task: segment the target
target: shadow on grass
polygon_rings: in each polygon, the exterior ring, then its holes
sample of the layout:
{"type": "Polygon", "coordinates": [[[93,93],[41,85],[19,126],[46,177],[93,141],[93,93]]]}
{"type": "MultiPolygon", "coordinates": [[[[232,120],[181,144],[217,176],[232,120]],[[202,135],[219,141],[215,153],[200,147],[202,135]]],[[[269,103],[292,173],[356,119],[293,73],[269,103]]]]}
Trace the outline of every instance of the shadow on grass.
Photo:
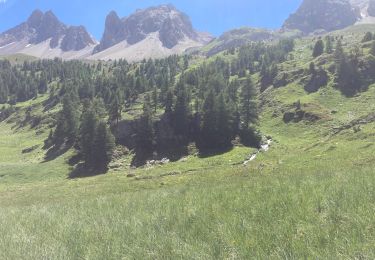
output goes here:
{"type": "Polygon", "coordinates": [[[135,156],[133,158],[131,162],[131,165],[134,167],[140,167],[145,165],[147,161],[152,159],[153,158],[153,154],[149,151],[145,152],[146,151],[138,151],[136,149],[135,154],[135,156]]]}
{"type": "Polygon", "coordinates": [[[68,179],[74,179],[81,178],[94,177],[94,176],[106,174],[106,171],[107,173],[108,169],[96,169],[88,168],[84,163],[81,163],[77,164],[73,171],[69,174],[68,179]]]}
{"type": "Polygon", "coordinates": [[[199,153],[198,157],[204,159],[202,158],[207,158],[215,156],[222,155],[229,152],[233,150],[234,147],[233,146],[229,147],[220,149],[205,149],[200,150],[199,153]]]}
{"type": "Polygon", "coordinates": [[[135,167],[140,167],[145,165],[148,161],[152,160],[159,161],[165,159],[167,159],[172,162],[175,162],[179,160],[183,157],[188,155],[189,154],[187,145],[180,145],[182,146],[174,147],[167,147],[169,148],[161,147],[153,152],[147,150],[137,149],[135,151],[135,155],[132,160],[131,165],[135,167]]]}
{"type": "Polygon", "coordinates": [[[44,147],[44,148],[49,150],[47,151],[43,162],[41,163],[44,163],[52,161],[61,156],[67,152],[72,148],[72,145],[70,144],[64,144],[60,146],[56,146],[56,145],[49,148],[50,147],[44,147]]]}

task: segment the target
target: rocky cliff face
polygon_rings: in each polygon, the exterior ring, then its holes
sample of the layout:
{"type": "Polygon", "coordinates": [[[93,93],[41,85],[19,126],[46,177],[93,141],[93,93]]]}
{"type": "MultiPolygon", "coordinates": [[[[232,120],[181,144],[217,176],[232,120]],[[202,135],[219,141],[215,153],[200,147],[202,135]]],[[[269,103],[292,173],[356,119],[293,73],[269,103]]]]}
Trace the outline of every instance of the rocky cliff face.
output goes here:
{"type": "Polygon", "coordinates": [[[83,26],[75,27],[73,26],[69,27],[59,21],[52,11],[44,13],[39,10],[35,10],[30,16],[27,21],[1,34],[0,35],[0,47],[14,43],[18,43],[22,42],[28,45],[37,45],[49,40],[49,46],[51,49],[60,48],[64,51],[78,51],[96,43],[94,40],[87,32],[83,26]]]}
{"type": "Polygon", "coordinates": [[[105,25],[105,30],[100,44],[96,47],[95,52],[99,52],[107,49],[121,42],[125,41],[130,45],[134,45],[144,40],[149,36],[156,33],[164,48],[171,49],[177,45],[182,41],[186,39],[198,42],[205,42],[207,37],[202,37],[199,33],[194,30],[189,18],[184,14],[171,5],[160,5],[162,6],[153,7],[137,11],[128,17],[121,19],[118,16],[115,12],[111,12],[107,17],[105,25]]]}
{"type": "Polygon", "coordinates": [[[360,17],[357,9],[353,7],[351,3],[347,0],[304,0],[302,4],[297,11],[288,18],[283,25],[283,29],[297,29],[307,34],[318,30],[331,31],[341,29],[349,26],[355,24],[360,17]]]}
{"type": "Polygon", "coordinates": [[[115,11],[112,11],[107,17],[105,23],[105,30],[100,43],[95,49],[95,52],[99,52],[108,48],[124,40],[125,38],[126,37],[119,32],[122,30],[122,22],[115,11]]]}
{"type": "Polygon", "coordinates": [[[87,47],[88,46],[95,44],[95,42],[83,26],[71,26],[65,31],[65,35],[61,43],[61,49],[64,51],[69,51],[73,50],[76,51],[81,50],[87,47]]]}

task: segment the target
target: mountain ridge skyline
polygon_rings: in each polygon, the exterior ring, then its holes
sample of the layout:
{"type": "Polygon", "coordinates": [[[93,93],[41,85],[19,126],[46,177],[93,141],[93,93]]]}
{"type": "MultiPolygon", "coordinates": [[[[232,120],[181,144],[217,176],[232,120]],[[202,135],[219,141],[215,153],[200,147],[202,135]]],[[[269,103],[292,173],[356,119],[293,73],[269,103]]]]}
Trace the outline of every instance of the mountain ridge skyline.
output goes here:
{"type": "Polygon", "coordinates": [[[43,13],[40,9],[34,10],[26,21],[0,34],[0,55],[24,54],[39,58],[86,59],[115,59],[124,58],[131,61],[136,61],[148,58],[160,58],[176,54],[180,54],[191,48],[202,47],[213,39],[212,35],[195,31],[188,16],[171,5],[162,5],[140,10],[127,17],[120,19],[115,12],[111,12],[106,20],[106,29],[100,42],[92,38],[84,26],[68,26],[51,11],[43,13]]]}
{"type": "Polygon", "coordinates": [[[128,16],[120,16],[115,9],[109,12],[104,22],[105,28],[99,41],[94,37],[84,24],[70,25],[56,15],[52,9],[43,13],[40,8],[35,9],[26,21],[0,34],[0,55],[24,54],[40,58],[49,58],[109,60],[122,58],[131,61],[137,61],[150,58],[160,58],[175,54],[188,53],[211,43],[202,53],[209,55],[233,47],[238,47],[252,41],[268,41],[282,38],[299,32],[305,35],[313,32],[318,33],[340,29],[353,25],[365,18],[374,18],[359,14],[360,9],[364,12],[369,0],[360,0],[363,6],[346,0],[321,0],[315,4],[314,0],[304,0],[295,13],[291,13],[289,17],[282,26],[277,29],[270,29],[263,27],[240,26],[236,28],[231,28],[215,39],[214,35],[207,31],[201,31],[194,26],[189,15],[170,3],[138,9],[128,16]],[[336,17],[338,13],[346,13],[341,17],[336,17]]]}
{"type": "Polygon", "coordinates": [[[284,4],[280,1],[275,3],[271,0],[261,1],[256,0],[250,1],[236,0],[229,3],[223,2],[205,1],[204,3],[194,0],[188,3],[179,0],[169,1],[148,0],[141,3],[129,3],[129,1],[109,1],[105,4],[101,3],[93,5],[87,5],[84,0],[78,0],[71,4],[69,0],[65,4],[52,1],[42,0],[21,3],[21,0],[9,0],[5,3],[0,3],[0,32],[4,32],[8,29],[13,27],[24,21],[29,16],[32,11],[38,9],[44,12],[51,10],[66,24],[74,26],[83,25],[87,30],[96,40],[100,40],[104,30],[104,25],[102,22],[111,11],[115,11],[121,17],[126,17],[139,9],[166,4],[171,4],[189,16],[195,28],[200,31],[209,33],[217,37],[230,29],[242,27],[252,27],[274,29],[280,28],[283,22],[291,12],[295,11],[303,0],[287,0],[288,4],[284,4]],[[232,15],[236,13],[235,17],[232,15]]]}

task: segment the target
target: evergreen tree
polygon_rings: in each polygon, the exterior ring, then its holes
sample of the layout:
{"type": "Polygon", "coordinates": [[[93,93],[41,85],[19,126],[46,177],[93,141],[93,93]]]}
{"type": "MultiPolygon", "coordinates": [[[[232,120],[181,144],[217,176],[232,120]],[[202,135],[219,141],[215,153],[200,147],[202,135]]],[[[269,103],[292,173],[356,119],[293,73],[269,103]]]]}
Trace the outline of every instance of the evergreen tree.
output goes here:
{"type": "Polygon", "coordinates": [[[374,56],[375,56],[375,42],[374,40],[371,46],[370,53],[370,54],[374,56]]]}
{"type": "Polygon", "coordinates": [[[278,69],[276,64],[272,64],[268,69],[265,64],[265,62],[262,66],[260,73],[260,75],[261,91],[268,89],[266,88],[272,85],[274,80],[278,73],[278,69]]]}
{"type": "Polygon", "coordinates": [[[152,112],[151,107],[150,96],[146,94],[143,109],[143,113],[140,119],[139,120],[137,128],[136,141],[136,152],[140,158],[146,157],[152,154],[154,142],[154,130],[152,118],[152,112]]]}
{"type": "Polygon", "coordinates": [[[184,83],[179,83],[177,87],[176,99],[176,103],[174,109],[174,128],[176,132],[178,135],[187,136],[189,128],[189,113],[190,115],[189,103],[190,103],[186,88],[184,83]]]}
{"type": "Polygon", "coordinates": [[[102,120],[108,116],[107,110],[106,110],[104,102],[102,98],[98,97],[92,100],[91,105],[94,110],[94,112],[97,116],[98,118],[102,120]]]}
{"type": "Polygon", "coordinates": [[[362,42],[368,42],[372,40],[373,38],[373,34],[371,32],[367,32],[362,40],[362,42]]]}
{"type": "Polygon", "coordinates": [[[227,92],[228,98],[232,100],[232,101],[236,103],[238,99],[238,89],[240,88],[240,84],[238,80],[236,79],[232,81],[231,81],[229,85],[228,84],[227,92]]]}
{"type": "Polygon", "coordinates": [[[233,127],[234,127],[233,123],[234,119],[233,111],[230,111],[230,107],[225,102],[223,94],[220,94],[217,99],[215,106],[216,120],[217,126],[216,124],[215,139],[215,146],[219,149],[223,149],[227,148],[231,146],[231,142],[234,136],[234,131],[233,127]]]}
{"type": "Polygon", "coordinates": [[[3,104],[7,102],[8,101],[9,91],[8,87],[7,86],[3,81],[1,77],[0,78],[0,104],[3,104]]]}
{"type": "Polygon", "coordinates": [[[156,86],[154,86],[153,89],[152,97],[153,101],[154,114],[155,113],[157,112],[158,104],[158,90],[156,86]]]}
{"type": "Polygon", "coordinates": [[[173,102],[174,96],[172,91],[168,91],[167,93],[164,108],[165,106],[165,113],[167,114],[171,114],[173,110],[173,102]]]}
{"type": "Polygon", "coordinates": [[[234,126],[235,117],[233,112],[230,108],[226,103],[223,94],[219,94],[216,98],[212,89],[208,93],[205,100],[203,107],[202,116],[202,122],[199,139],[197,141],[197,147],[203,152],[227,149],[231,146],[231,141],[235,133],[234,126]]]}
{"type": "Polygon", "coordinates": [[[65,120],[62,113],[59,113],[58,116],[57,120],[57,124],[54,132],[53,133],[53,139],[52,137],[53,143],[57,146],[61,146],[65,141],[65,120]]]}
{"type": "Polygon", "coordinates": [[[344,56],[339,62],[338,67],[336,73],[336,79],[335,79],[337,87],[341,90],[344,95],[348,96],[352,96],[362,89],[362,79],[358,67],[358,61],[356,57],[352,57],[348,58],[344,56]]]}
{"type": "Polygon", "coordinates": [[[105,123],[103,121],[98,124],[92,150],[93,150],[93,161],[95,164],[95,168],[101,170],[106,170],[111,160],[115,146],[115,139],[113,135],[110,130],[105,123]]]}
{"type": "Polygon", "coordinates": [[[320,38],[315,44],[313,51],[313,54],[312,54],[314,58],[321,56],[324,52],[324,43],[320,38]]]}
{"type": "Polygon", "coordinates": [[[325,51],[327,54],[331,54],[333,53],[333,49],[332,38],[329,36],[328,35],[325,39],[325,51]]]}
{"type": "Polygon", "coordinates": [[[42,94],[46,93],[47,91],[48,86],[47,79],[44,73],[43,73],[41,77],[38,89],[39,93],[42,94]]]}
{"type": "Polygon", "coordinates": [[[336,46],[334,53],[334,56],[336,63],[340,63],[345,57],[345,54],[343,49],[341,40],[338,40],[336,46]]]}
{"type": "Polygon", "coordinates": [[[92,167],[95,163],[96,158],[94,152],[95,152],[94,148],[98,123],[98,119],[96,114],[94,110],[90,104],[85,110],[82,115],[82,119],[80,131],[80,151],[83,158],[87,167],[92,167]]]}
{"type": "Polygon", "coordinates": [[[241,89],[240,100],[240,108],[242,124],[242,128],[248,128],[251,123],[255,123],[257,119],[257,106],[255,100],[256,95],[256,91],[254,86],[250,77],[248,77],[245,83],[242,87],[241,89]]]}
{"type": "Polygon", "coordinates": [[[79,128],[79,115],[78,100],[71,95],[69,95],[64,97],[63,104],[63,111],[62,109],[63,116],[65,120],[65,133],[68,140],[69,141],[74,142],[76,139],[78,134],[79,128]]]}
{"type": "Polygon", "coordinates": [[[305,86],[304,88],[308,93],[312,93],[318,91],[321,87],[325,86],[328,82],[328,75],[326,71],[321,67],[318,68],[320,69],[316,69],[315,63],[311,62],[309,68],[309,80],[305,86]]]}
{"type": "Polygon", "coordinates": [[[215,96],[213,90],[210,90],[206,96],[202,110],[202,123],[200,132],[200,138],[197,144],[198,148],[202,150],[206,150],[212,147],[215,147],[215,138],[214,138],[216,129],[216,125],[215,102],[215,96]]]}
{"type": "Polygon", "coordinates": [[[64,96],[63,101],[63,106],[62,110],[59,114],[56,128],[54,134],[53,141],[54,139],[54,144],[59,145],[63,144],[66,140],[70,143],[74,143],[76,141],[78,134],[80,121],[79,118],[79,113],[78,102],[73,94],[69,93],[64,96]]]}
{"type": "Polygon", "coordinates": [[[121,120],[122,114],[122,107],[123,109],[122,100],[122,95],[121,95],[119,90],[117,90],[112,93],[112,101],[110,105],[110,110],[109,112],[110,118],[109,118],[111,122],[115,122],[116,125],[118,125],[120,118],[121,120]]]}

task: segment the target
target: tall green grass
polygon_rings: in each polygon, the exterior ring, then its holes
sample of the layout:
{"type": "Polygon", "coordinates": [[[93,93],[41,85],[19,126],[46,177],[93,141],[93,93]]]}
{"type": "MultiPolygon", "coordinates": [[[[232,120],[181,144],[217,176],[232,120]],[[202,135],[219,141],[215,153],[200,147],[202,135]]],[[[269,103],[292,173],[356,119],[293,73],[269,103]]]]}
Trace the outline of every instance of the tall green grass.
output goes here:
{"type": "Polygon", "coordinates": [[[64,183],[55,189],[39,187],[28,192],[38,193],[29,204],[24,204],[21,198],[4,202],[2,195],[0,209],[0,258],[5,259],[217,259],[282,258],[339,259],[348,258],[371,259],[375,257],[374,245],[375,241],[374,223],[375,205],[375,176],[372,169],[353,170],[340,172],[320,170],[313,172],[300,172],[292,171],[269,174],[252,173],[245,169],[236,169],[230,173],[225,171],[203,173],[205,182],[196,182],[186,177],[171,177],[165,178],[166,185],[161,187],[154,181],[133,183],[133,190],[128,190],[125,178],[107,178],[112,189],[104,192],[100,184],[96,186],[95,181],[85,182],[74,188],[64,183]]]}

